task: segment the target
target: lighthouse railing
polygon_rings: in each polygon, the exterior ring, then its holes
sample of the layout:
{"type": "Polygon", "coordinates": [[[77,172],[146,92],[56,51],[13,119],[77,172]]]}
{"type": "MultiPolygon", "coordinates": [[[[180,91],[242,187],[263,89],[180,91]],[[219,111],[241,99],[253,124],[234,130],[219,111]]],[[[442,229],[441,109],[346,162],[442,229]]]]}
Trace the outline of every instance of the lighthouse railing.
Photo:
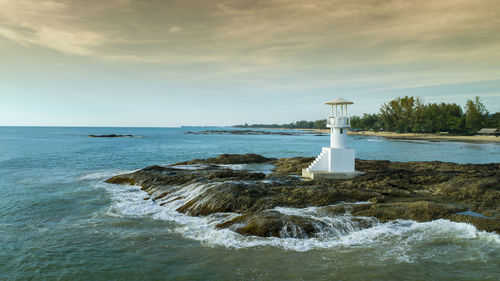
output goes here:
{"type": "Polygon", "coordinates": [[[332,126],[346,126],[346,127],[350,126],[350,119],[349,117],[341,116],[332,116],[334,117],[329,117],[327,121],[327,125],[332,126]]]}

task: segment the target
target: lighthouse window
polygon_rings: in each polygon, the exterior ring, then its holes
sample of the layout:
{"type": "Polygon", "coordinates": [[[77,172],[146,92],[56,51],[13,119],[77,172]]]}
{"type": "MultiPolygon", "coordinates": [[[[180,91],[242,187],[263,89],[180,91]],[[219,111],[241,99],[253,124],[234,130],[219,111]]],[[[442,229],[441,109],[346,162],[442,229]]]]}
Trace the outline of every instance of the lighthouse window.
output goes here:
{"type": "Polygon", "coordinates": [[[341,127],[340,132],[340,134],[343,134],[343,129],[341,127]]]}

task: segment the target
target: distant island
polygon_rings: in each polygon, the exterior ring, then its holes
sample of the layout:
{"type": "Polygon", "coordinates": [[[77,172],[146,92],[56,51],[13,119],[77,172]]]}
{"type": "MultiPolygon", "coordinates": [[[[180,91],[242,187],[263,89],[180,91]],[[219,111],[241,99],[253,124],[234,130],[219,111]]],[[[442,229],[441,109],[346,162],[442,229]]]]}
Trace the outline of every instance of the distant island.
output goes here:
{"type": "Polygon", "coordinates": [[[136,137],[133,135],[129,135],[113,134],[96,135],[90,134],[92,135],[88,135],[89,137],[98,138],[111,138],[128,137],[136,137]]]}
{"type": "MultiPolygon", "coordinates": [[[[364,114],[361,116],[353,116],[350,118],[352,131],[369,131],[380,132],[378,131],[401,133],[413,133],[424,134],[447,133],[457,135],[474,135],[483,128],[493,128],[500,129],[500,112],[490,114],[478,96],[471,100],[467,100],[464,111],[460,106],[455,103],[432,103],[424,104],[420,98],[409,96],[404,97],[399,97],[381,106],[379,112],[375,114],[364,114]]],[[[303,120],[285,124],[251,124],[235,125],[236,128],[272,128],[295,129],[303,129],[326,130],[326,118],[314,121],[307,121],[303,120]]]]}
{"type": "Polygon", "coordinates": [[[264,130],[207,130],[202,131],[188,131],[184,134],[205,135],[274,135],[293,136],[297,136],[306,134],[307,135],[311,134],[313,135],[322,136],[326,134],[315,132],[300,132],[292,131],[284,132],[280,131],[280,132],[264,130]]]}

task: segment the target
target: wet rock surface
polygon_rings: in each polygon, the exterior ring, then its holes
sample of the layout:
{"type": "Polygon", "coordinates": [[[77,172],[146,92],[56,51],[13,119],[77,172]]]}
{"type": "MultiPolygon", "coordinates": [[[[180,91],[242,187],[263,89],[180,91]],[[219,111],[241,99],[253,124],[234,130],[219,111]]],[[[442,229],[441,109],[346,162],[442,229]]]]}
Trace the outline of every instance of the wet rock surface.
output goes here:
{"type": "Polygon", "coordinates": [[[441,162],[396,162],[373,160],[356,160],[356,169],[365,173],[352,179],[306,180],[299,177],[302,168],[307,167],[313,157],[302,157],[273,159],[254,154],[224,154],[214,158],[192,160],[168,166],[151,166],[132,173],[114,176],[105,182],[116,184],[139,185],[155,203],[191,216],[208,216],[220,213],[232,213],[231,217],[217,224],[217,228],[227,228],[244,235],[305,238],[329,235],[340,235],[343,231],[367,228],[383,222],[401,219],[423,222],[439,219],[471,223],[478,229],[500,233],[500,164],[460,164],[441,162]],[[272,165],[273,171],[259,171],[259,165],[272,165]],[[238,169],[231,169],[230,164],[240,164],[238,169]],[[478,216],[467,215],[467,211],[476,212],[478,216]],[[296,213],[292,210],[303,210],[296,213]]]}

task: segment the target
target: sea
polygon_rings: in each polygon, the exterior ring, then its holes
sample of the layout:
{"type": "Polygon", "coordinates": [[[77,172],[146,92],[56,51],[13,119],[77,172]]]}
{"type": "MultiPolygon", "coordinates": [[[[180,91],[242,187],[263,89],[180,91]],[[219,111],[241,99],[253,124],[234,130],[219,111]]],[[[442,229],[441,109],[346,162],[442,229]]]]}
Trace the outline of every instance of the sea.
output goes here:
{"type": "MultiPolygon", "coordinates": [[[[151,165],[165,165],[196,158],[214,157],[223,153],[256,153],[268,157],[316,156],[329,142],[329,136],[305,134],[291,136],[277,135],[219,135],[185,134],[189,131],[230,130],[234,128],[203,127],[155,128],[54,127],[0,127],[0,280],[500,280],[500,238],[498,234],[478,230],[470,224],[453,222],[443,219],[421,223],[405,220],[377,223],[366,229],[351,228],[347,231],[318,238],[300,239],[291,237],[267,238],[242,236],[226,229],[216,230],[217,217],[191,217],[178,213],[167,205],[162,207],[143,199],[147,195],[137,187],[106,184],[104,180],[114,175],[133,171],[151,165]],[[137,137],[117,138],[90,138],[89,134],[131,134],[137,137]]],[[[444,161],[462,163],[500,163],[500,145],[491,143],[477,144],[472,143],[390,140],[376,137],[348,136],[348,145],[356,150],[356,158],[398,161],[444,161]]],[[[326,217],[312,207],[301,209],[278,207],[277,211],[315,217],[319,220],[336,222],[333,226],[349,222],[349,217],[326,217]]]]}

